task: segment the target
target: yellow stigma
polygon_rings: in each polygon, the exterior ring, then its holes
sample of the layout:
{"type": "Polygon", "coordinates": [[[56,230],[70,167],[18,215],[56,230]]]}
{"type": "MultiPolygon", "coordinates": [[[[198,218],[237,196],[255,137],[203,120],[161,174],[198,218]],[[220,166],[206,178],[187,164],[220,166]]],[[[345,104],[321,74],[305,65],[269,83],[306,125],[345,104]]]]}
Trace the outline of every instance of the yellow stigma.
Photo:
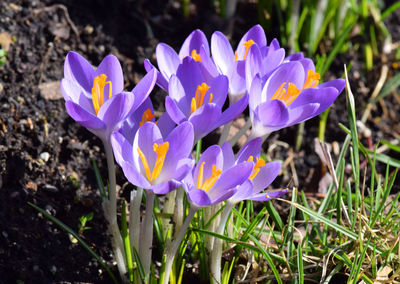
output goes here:
{"type": "Polygon", "coordinates": [[[104,103],[104,89],[107,84],[109,85],[109,98],[111,98],[112,94],[112,85],[111,81],[106,81],[107,77],[104,73],[100,75],[95,77],[93,83],[92,94],[92,98],[93,104],[96,114],[97,115],[100,108],[104,103]]]}
{"type": "Polygon", "coordinates": [[[191,57],[196,61],[201,62],[201,60],[202,62],[201,57],[199,53],[197,53],[196,49],[193,49],[191,53],[191,57]]]}
{"type": "MultiPolygon", "coordinates": [[[[195,95],[192,99],[191,102],[191,114],[203,105],[204,99],[206,93],[210,87],[205,83],[203,83],[197,87],[195,95]]],[[[213,94],[210,94],[210,98],[208,103],[211,103],[213,98],[213,94]]]]}
{"type": "MultiPolygon", "coordinates": [[[[256,177],[259,172],[261,167],[265,166],[265,164],[266,164],[264,160],[260,158],[256,158],[256,164],[254,165],[252,173],[249,178],[252,180],[256,177]]],[[[253,156],[250,156],[247,161],[253,161],[253,156]]]]}
{"type": "Polygon", "coordinates": [[[218,179],[222,172],[221,170],[217,168],[215,164],[212,167],[212,173],[210,177],[208,178],[203,182],[204,167],[205,163],[206,162],[202,162],[202,163],[199,170],[197,184],[197,188],[206,191],[206,192],[211,189],[211,188],[215,183],[218,179]]]}
{"type": "Polygon", "coordinates": [[[284,87],[286,83],[287,82],[285,82],[280,85],[280,86],[275,92],[271,99],[271,100],[276,99],[278,99],[282,101],[288,106],[297,98],[301,91],[301,90],[296,87],[294,83],[288,83],[288,86],[287,91],[284,87]]]}
{"type": "MultiPolygon", "coordinates": [[[[242,60],[245,60],[247,56],[248,52],[250,48],[255,42],[251,39],[247,41],[242,44],[244,45],[246,49],[245,50],[244,56],[242,60]]],[[[235,61],[239,60],[238,59],[237,51],[235,51],[235,61]]]]}
{"type": "Polygon", "coordinates": [[[308,72],[306,80],[303,86],[303,89],[310,88],[314,88],[318,85],[320,78],[320,74],[316,72],[314,72],[310,69],[308,72]]]}
{"type": "Polygon", "coordinates": [[[152,171],[150,171],[150,168],[146,157],[139,147],[137,149],[140,158],[144,167],[146,176],[150,183],[154,180],[157,179],[162,169],[165,159],[165,157],[168,151],[169,147],[169,142],[164,142],[163,144],[159,145],[156,143],[153,144],[153,149],[154,151],[157,155],[155,164],[152,171]]]}
{"type": "Polygon", "coordinates": [[[155,116],[151,111],[151,109],[147,109],[147,110],[143,112],[142,119],[140,123],[139,122],[139,127],[143,125],[143,124],[152,120],[155,116]]]}

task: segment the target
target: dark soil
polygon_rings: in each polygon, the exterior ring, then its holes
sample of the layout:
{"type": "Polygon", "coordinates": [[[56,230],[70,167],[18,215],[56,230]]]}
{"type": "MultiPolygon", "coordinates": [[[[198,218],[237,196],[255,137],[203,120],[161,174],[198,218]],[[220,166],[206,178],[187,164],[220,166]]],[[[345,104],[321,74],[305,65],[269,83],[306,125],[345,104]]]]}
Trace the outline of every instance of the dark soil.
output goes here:
{"type": "MultiPolygon", "coordinates": [[[[71,241],[68,235],[28,205],[28,202],[38,205],[77,231],[80,216],[93,212],[95,218],[88,224],[92,229],[85,231],[82,236],[109,265],[117,273],[112,257],[91,160],[96,159],[102,174],[107,177],[101,142],[85,129],[74,122],[66,113],[63,99],[58,91],[59,81],[63,76],[63,62],[68,51],[75,50],[96,65],[109,53],[115,54],[121,61],[125,75],[126,89],[131,89],[144,74],[143,62],[146,57],[154,61],[154,50],[158,42],[165,42],[177,49],[189,33],[196,28],[202,29],[209,38],[215,29],[231,34],[233,41],[238,42],[242,34],[257,22],[257,11],[254,3],[239,3],[237,17],[232,21],[225,21],[216,16],[210,1],[193,1],[190,18],[186,19],[181,14],[180,1],[144,1],[122,0],[114,1],[22,0],[18,1],[1,1],[0,6],[0,33],[6,32],[15,38],[8,52],[6,64],[0,68],[0,273],[0,283],[50,283],[83,282],[110,283],[110,279],[94,259],[81,247],[71,241]]],[[[378,79],[382,60],[377,58],[374,70],[365,76],[361,52],[351,49],[346,55],[339,55],[326,78],[342,76],[342,64],[352,62],[351,81],[358,108],[362,110],[378,79]],[[362,74],[356,79],[355,73],[362,74]]],[[[303,145],[300,152],[294,152],[293,159],[300,187],[316,192],[317,187],[311,174],[320,170],[320,161],[314,151],[313,140],[317,135],[318,120],[314,119],[306,123],[303,145]]],[[[368,126],[373,134],[373,145],[381,138],[389,140],[398,136],[400,132],[398,121],[400,114],[398,95],[391,95],[373,111],[368,126]]],[[[328,142],[343,142],[345,135],[338,127],[338,122],[346,123],[345,97],[344,92],[332,108],[328,122],[326,136],[328,142]]],[[[297,126],[276,133],[264,144],[265,150],[279,139],[293,148],[297,126]]],[[[388,19],[387,24],[395,39],[399,40],[398,13],[388,19]]],[[[158,110],[163,111],[163,93],[159,89],[151,95],[158,110]]],[[[274,158],[286,160],[291,150],[280,146],[273,151],[274,158]]],[[[275,187],[286,186],[292,173],[289,164],[285,170],[287,174],[274,183],[275,187]]],[[[128,186],[120,171],[117,182],[122,188],[121,194],[126,194],[128,186]]],[[[275,31],[267,32],[268,40],[278,36],[275,31]]],[[[391,68],[389,76],[398,70],[391,68]]],[[[205,144],[211,143],[212,137],[205,144]]]]}

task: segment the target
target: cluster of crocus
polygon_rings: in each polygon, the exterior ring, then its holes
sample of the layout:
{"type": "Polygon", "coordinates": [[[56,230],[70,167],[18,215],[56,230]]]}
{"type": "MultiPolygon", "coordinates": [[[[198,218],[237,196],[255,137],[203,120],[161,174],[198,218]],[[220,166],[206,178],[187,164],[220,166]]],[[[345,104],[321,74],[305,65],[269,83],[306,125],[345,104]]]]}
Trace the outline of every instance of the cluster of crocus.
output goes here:
{"type": "MultiPolygon", "coordinates": [[[[315,70],[313,62],[299,53],[287,56],[275,38],[268,46],[264,30],[258,25],[252,28],[242,37],[235,52],[223,33],[215,32],[211,38],[211,48],[204,33],[199,30],[193,31],[184,42],[179,53],[166,44],[160,43],[156,50],[158,70],[149,60],[145,60],[145,68],[148,72],[131,92],[124,92],[122,71],[118,60],[112,55],[106,56],[96,70],[77,53],[71,52],[67,55],[64,69],[65,77],[60,84],[68,114],[103,141],[106,151],[109,170],[109,200],[105,201],[105,213],[112,215],[109,220],[114,241],[113,245],[122,279],[126,270],[116,219],[116,192],[114,158],[121,167],[127,179],[138,188],[135,207],[131,202],[130,227],[136,232],[130,241],[140,248],[139,252],[147,278],[150,271],[154,194],[167,194],[178,188],[183,189],[191,206],[191,210],[171,246],[167,247],[164,283],[168,282],[174,256],[192,218],[198,209],[227,201],[216,233],[223,233],[229,212],[239,201],[246,200],[266,201],[283,196],[287,190],[263,192],[274,180],[280,172],[281,165],[279,161],[267,162],[260,157],[262,141],[260,137],[282,128],[296,124],[318,115],[329,107],[344,88],[344,81],[340,79],[319,84],[320,76],[315,70]],[[205,136],[217,128],[228,124],[242,113],[248,105],[252,131],[247,143],[235,156],[230,143],[223,141],[206,149],[197,161],[192,156],[193,146],[205,136]],[[156,118],[149,95],[156,84],[168,93],[165,100],[165,113],[156,118]],[[141,193],[144,188],[147,196],[145,221],[140,222],[139,212],[132,209],[140,210],[141,193]],[[223,107],[229,97],[229,107],[223,107]]],[[[221,241],[216,243],[211,262],[213,278],[216,283],[220,282],[221,241]]]]}

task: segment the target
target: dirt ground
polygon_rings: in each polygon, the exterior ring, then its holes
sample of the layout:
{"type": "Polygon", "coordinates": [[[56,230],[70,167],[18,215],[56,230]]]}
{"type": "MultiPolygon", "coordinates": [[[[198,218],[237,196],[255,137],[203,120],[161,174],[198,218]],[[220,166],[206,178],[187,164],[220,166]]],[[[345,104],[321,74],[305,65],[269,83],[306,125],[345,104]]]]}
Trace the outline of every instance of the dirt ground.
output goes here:
{"type": "MultiPolygon", "coordinates": [[[[93,212],[95,218],[88,224],[93,228],[83,233],[83,237],[92,247],[118,274],[112,263],[112,257],[91,160],[96,160],[102,173],[106,178],[105,161],[100,141],[68,116],[59,89],[59,82],[63,75],[63,62],[68,51],[75,50],[87,58],[93,65],[97,65],[105,55],[113,53],[120,59],[125,75],[126,89],[130,90],[145,73],[143,62],[146,57],[154,61],[156,43],[165,42],[177,49],[189,33],[196,28],[202,29],[209,39],[213,31],[219,30],[231,35],[233,42],[238,42],[242,34],[257,22],[256,4],[246,2],[239,3],[238,13],[234,20],[226,21],[219,18],[207,1],[192,1],[191,16],[187,19],[183,18],[180,6],[181,1],[137,1],[129,0],[107,1],[30,0],[6,1],[0,2],[0,30],[10,45],[6,63],[0,70],[0,283],[55,283],[80,282],[109,283],[110,279],[93,258],[78,244],[74,244],[66,234],[27,204],[31,202],[43,208],[74,229],[78,228],[78,217],[93,212]]],[[[314,150],[313,141],[317,135],[318,119],[314,119],[306,123],[303,146],[299,152],[293,150],[297,126],[274,133],[263,146],[276,159],[287,161],[284,175],[274,183],[274,187],[284,187],[295,173],[300,188],[316,193],[321,169],[320,161],[314,150]]],[[[373,72],[365,74],[362,55],[359,51],[351,50],[337,57],[326,79],[342,76],[344,64],[352,61],[350,77],[358,109],[362,111],[379,77],[383,60],[377,57],[373,72]]],[[[399,136],[400,98],[399,94],[392,94],[374,109],[366,126],[372,130],[372,145],[382,138],[390,140],[399,136]]],[[[344,92],[331,109],[325,137],[328,142],[343,142],[345,136],[338,126],[338,122],[347,123],[344,92]]],[[[393,41],[400,41],[399,13],[388,18],[386,23],[393,36],[393,41]]],[[[121,187],[120,195],[128,197],[131,187],[119,170],[116,183],[121,187]]],[[[164,93],[158,89],[151,94],[156,108],[163,112],[164,93]]],[[[389,57],[389,78],[397,72],[393,59],[389,57]]],[[[212,135],[204,141],[206,146],[216,141],[217,135],[212,135]]],[[[267,38],[279,37],[276,29],[267,33],[267,38]]],[[[368,140],[363,138],[363,143],[368,145],[368,140]]],[[[394,190],[399,191],[399,184],[394,190]]]]}

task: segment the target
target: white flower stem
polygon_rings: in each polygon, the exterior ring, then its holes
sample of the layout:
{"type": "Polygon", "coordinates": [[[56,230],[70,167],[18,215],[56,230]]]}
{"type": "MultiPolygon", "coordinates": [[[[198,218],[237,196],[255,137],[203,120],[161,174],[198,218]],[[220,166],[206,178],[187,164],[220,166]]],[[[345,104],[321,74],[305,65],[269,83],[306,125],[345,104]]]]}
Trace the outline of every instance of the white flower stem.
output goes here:
{"type": "MultiPolygon", "coordinates": [[[[216,284],[222,283],[221,282],[221,268],[222,248],[223,240],[219,238],[216,238],[214,242],[213,251],[212,249],[211,256],[211,270],[212,282],[216,284]]],[[[222,235],[227,222],[227,220],[233,207],[236,204],[228,201],[226,204],[224,209],[222,213],[220,222],[216,232],[217,234],[222,235]]]]}
{"type": "Polygon", "coordinates": [[[141,234],[139,251],[140,259],[141,259],[146,278],[149,280],[152,249],[153,231],[153,214],[154,200],[155,196],[153,192],[147,189],[146,194],[146,210],[144,220],[144,226],[141,227],[142,231],[141,234]]]}
{"type": "Polygon", "coordinates": [[[198,209],[198,208],[192,206],[178,234],[174,240],[170,244],[166,249],[165,257],[166,261],[164,273],[164,277],[163,282],[164,284],[168,284],[171,271],[175,256],[178,249],[183,239],[188,228],[190,223],[198,209]]]}
{"type": "Polygon", "coordinates": [[[140,209],[143,192],[143,188],[138,187],[136,191],[132,191],[131,194],[130,210],[129,217],[129,237],[131,246],[134,246],[137,250],[139,249],[140,231],[140,209]]]}
{"type": "Polygon", "coordinates": [[[230,128],[231,128],[233,121],[232,121],[228,122],[228,123],[224,125],[221,135],[219,139],[218,145],[221,146],[223,145],[221,144],[224,144],[228,137],[230,128]]]}
{"type": "Polygon", "coordinates": [[[124,282],[126,272],[126,262],[122,239],[117,221],[117,208],[116,210],[117,202],[116,183],[116,179],[114,159],[113,151],[111,145],[110,141],[103,140],[107,161],[108,169],[109,187],[108,200],[103,201],[103,208],[105,216],[108,222],[108,229],[111,236],[111,243],[118,269],[121,277],[124,282]]]}
{"type": "Polygon", "coordinates": [[[183,205],[183,201],[184,191],[182,187],[179,187],[177,190],[176,194],[175,213],[174,218],[175,228],[175,232],[179,232],[183,222],[183,214],[184,210],[183,205]]]}
{"type": "Polygon", "coordinates": [[[248,118],[244,126],[237,132],[233,138],[229,141],[232,147],[234,146],[243,135],[245,135],[246,132],[251,126],[252,125],[251,120],[252,119],[248,118]]]}

